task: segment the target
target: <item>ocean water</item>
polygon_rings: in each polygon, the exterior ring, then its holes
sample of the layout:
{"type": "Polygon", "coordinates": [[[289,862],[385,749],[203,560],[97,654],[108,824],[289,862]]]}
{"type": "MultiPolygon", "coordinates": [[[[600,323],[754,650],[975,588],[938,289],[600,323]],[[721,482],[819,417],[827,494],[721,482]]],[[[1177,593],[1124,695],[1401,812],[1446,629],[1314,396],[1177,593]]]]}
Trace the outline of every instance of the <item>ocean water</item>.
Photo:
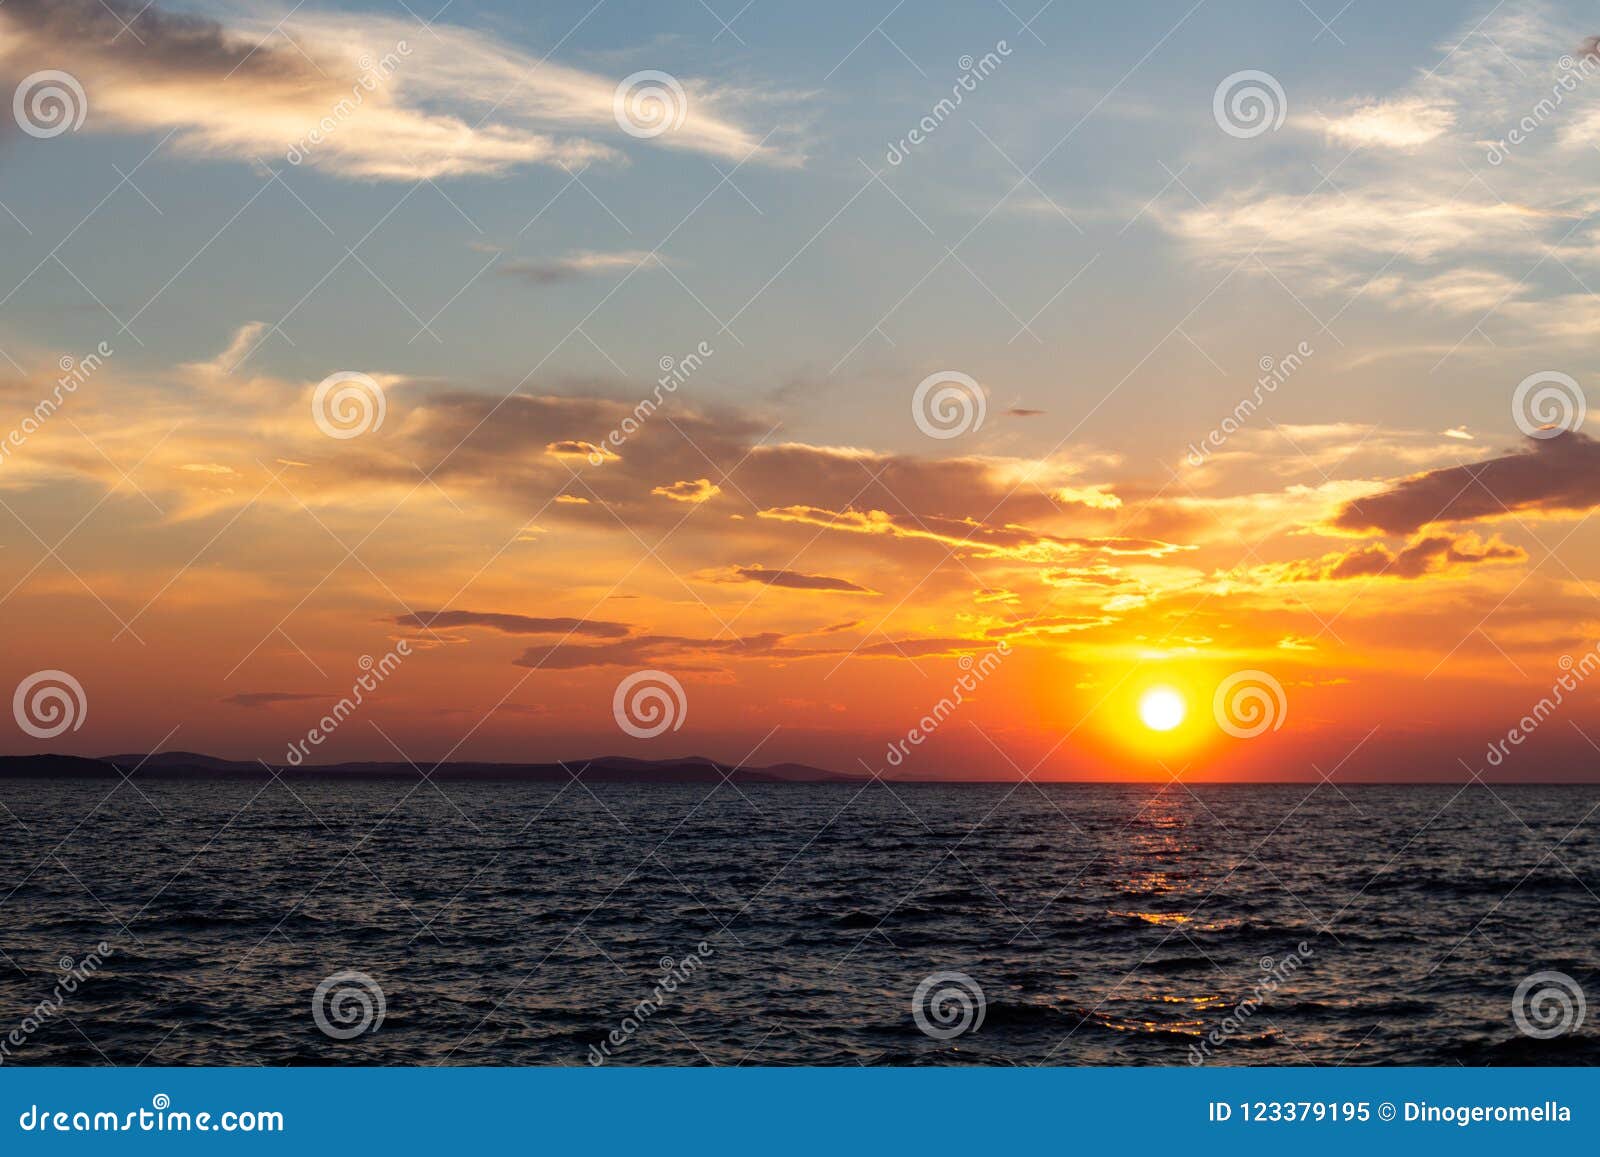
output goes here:
{"type": "Polygon", "coordinates": [[[131,782],[0,781],[0,1060],[9,1064],[954,1064],[1547,1064],[1600,1062],[1600,787],[949,785],[804,786],[511,784],[178,782],[136,778],[131,782]],[[1543,972],[1561,973],[1590,998],[1586,1021],[1542,980],[1525,993],[1533,1025],[1576,1028],[1546,1040],[1520,1032],[1512,1007],[1519,982],[1543,972]],[[56,1001],[57,982],[93,970],[56,1001]]]}

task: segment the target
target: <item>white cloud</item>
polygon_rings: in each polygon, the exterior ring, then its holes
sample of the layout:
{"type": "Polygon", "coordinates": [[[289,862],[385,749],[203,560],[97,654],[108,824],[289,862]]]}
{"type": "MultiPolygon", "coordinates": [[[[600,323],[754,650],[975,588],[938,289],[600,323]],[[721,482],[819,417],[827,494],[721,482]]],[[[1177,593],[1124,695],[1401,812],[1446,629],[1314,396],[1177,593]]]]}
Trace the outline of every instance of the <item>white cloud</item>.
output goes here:
{"type": "Polygon", "coordinates": [[[1411,149],[1434,140],[1449,130],[1455,121],[1452,106],[1417,97],[1386,101],[1369,101],[1355,105],[1346,112],[1325,118],[1323,128],[1330,138],[1345,145],[1411,149]]]}
{"type": "Polygon", "coordinates": [[[346,177],[394,180],[497,174],[532,163],[574,165],[623,157],[622,148],[665,146],[736,160],[790,163],[795,159],[726,115],[739,94],[679,78],[687,105],[678,127],[638,146],[618,127],[612,103],[620,78],[596,74],[534,56],[481,33],[438,23],[423,31],[412,19],[295,9],[284,15],[257,15],[227,24],[132,7],[120,15],[100,3],[17,0],[0,8],[0,71],[21,75],[45,60],[77,77],[89,95],[85,131],[174,132],[173,145],[192,154],[248,160],[299,156],[298,162],[346,177]]]}

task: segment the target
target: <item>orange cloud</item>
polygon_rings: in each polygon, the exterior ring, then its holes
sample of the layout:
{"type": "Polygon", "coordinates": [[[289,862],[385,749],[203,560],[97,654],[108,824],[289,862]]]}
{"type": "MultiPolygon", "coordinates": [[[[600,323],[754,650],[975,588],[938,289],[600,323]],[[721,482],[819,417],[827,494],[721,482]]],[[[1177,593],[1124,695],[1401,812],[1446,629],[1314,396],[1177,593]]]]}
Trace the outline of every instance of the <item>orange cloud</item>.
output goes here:
{"type": "Polygon", "coordinates": [[[936,516],[898,516],[882,510],[857,510],[835,511],[803,504],[758,511],[759,518],[810,525],[843,532],[939,543],[982,558],[1008,558],[1024,561],[1046,562],[1094,550],[1114,555],[1143,555],[1157,558],[1190,548],[1157,540],[1130,538],[1057,537],[1014,525],[992,526],[974,519],[960,519],[936,516]]]}
{"type": "Polygon", "coordinates": [[[676,501],[694,504],[703,503],[720,494],[722,489],[706,478],[700,478],[692,481],[678,481],[669,485],[656,487],[651,490],[652,494],[668,498],[676,501]]]}

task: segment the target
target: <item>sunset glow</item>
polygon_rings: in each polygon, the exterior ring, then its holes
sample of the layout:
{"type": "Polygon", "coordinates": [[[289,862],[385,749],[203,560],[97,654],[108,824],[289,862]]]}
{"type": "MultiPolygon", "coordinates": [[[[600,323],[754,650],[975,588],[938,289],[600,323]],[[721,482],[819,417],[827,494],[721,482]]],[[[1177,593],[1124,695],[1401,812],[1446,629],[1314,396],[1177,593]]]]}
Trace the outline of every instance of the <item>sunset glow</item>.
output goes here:
{"type": "MultiPolygon", "coordinates": [[[[1143,104],[1085,102],[1083,128],[1056,151],[1060,71],[1012,42],[973,54],[967,105],[923,123],[942,85],[908,67],[892,100],[860,88],[901,55],[845,63],[793,13],[762,14],[783,54],[643,63],[551,49],[535,32],[301,7],[277,30],[223,9],[130,38],[100,4],[0,7],[0,65],[68,73],[63,124],[30,124],[5,141],[7,310],[0,312],[0,602],[6,613],[5,691],[52,670],[78,681],[89,710],[67,730],[18,729],[10,750],[105,754],[170,742],[228,758],[516,760],[601,753],[796,762],[910,778],[1150,778],[1190,759],[1195,778],[1317,780],[1316,765],[1353,779],[1588,776],[1600,698],[1570,690],[1555,721],[1512,743],[1507,734],[1599,640],[1600,452],[1588,406],[1594,228],[1567,191],[1593,178],[1600,83],[1576,88],[1539,132],[1480,157],[1580,36],[1543,9],[1502,7],[1479,21],[1443,11],[1402,30],[1411,62],[1456,42],[1437,67],[1258,79],[1215,75],[1205,50],[1141,74],[1143,104]],[[612,704],[624,679],[653,671],[674,679],[685,710],[670,726],[619,725],[612,704]],[[317,726],[367,669],[403,641],[409,648],[351,724],[317,726]],[[1271,720],[1219,722],[1217,693],[1247,673],[1271,720]],[[1236,122],[1229,81],[1265,103],[1265,120],[1236,122]],[[974,111],[981,95],[1014,118],[1000,135],[974,111]]],[[[1128,66],[1089,55],[1081,83],[1105,90],[1128,66]]],[[[1190,45],[1231,46],[1221,23],[1198,13],[1190,45]]],[[[995,30],[975,12],[958,20],[976,48],[996,43],[995,30]]]]}

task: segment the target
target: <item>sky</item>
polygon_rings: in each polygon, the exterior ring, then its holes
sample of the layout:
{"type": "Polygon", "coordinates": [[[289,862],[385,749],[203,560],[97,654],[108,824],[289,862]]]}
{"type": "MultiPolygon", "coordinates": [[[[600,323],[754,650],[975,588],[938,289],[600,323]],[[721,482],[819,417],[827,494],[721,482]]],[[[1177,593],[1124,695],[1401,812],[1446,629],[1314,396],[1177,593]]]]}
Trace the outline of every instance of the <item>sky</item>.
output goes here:
{"type": "Polygon", "coordinates": [[[974,4],[574,3],[264,7],[7,0],[0,16],[0,313],[0,691],[15,691],[0,752],[100,754],[181,749],[246,760],[547,760],[610,754],[806,764],[899,778],[1544,781],[1594,778],[1600,763],[1599,592],[1600,433],[1587,409],[1600,260],[1590,182],[1600,170],[1600,24],[1579,4],[974,4]]]}

